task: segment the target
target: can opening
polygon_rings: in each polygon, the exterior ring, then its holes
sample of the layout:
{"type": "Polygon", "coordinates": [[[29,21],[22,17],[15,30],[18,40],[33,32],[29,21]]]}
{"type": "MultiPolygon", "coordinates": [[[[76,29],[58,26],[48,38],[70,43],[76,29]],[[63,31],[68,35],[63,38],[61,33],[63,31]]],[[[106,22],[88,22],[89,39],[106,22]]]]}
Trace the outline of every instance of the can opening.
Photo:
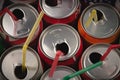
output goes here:
{"type": "Polygon", "coordinates": [[[20,9],[15,9],[14,11],[13,9],[13,13],[18,19],[22,19],[24,16],[23,10],[22,12],[20,9]]]}
{"type": "MultiPolygon", "coordinates": [[[[104,17],[102,12],[98,10],[96,10],[98,21],[102,20],[104,17]]],[[[96,21],[94,19],[93,17],[93,21],[96,21]]]]}
{"type": "Polygon", "coordinates": [[[94,64],[100,61],[100,58],[103,56],[97,52],[92,52],[94,53],[91,53],[89,57],[91,62],[94,64]]]}
{"type": "Polygon", "coordinates": [[[57,0],[45,0],[45,3],[49,6],[54,7],[52,6],[57,6],[57,0]]]}
{"type": "Polygon", "coordinates": [[[61,51],[65,54],[63,55],[65,55],[68,53],[69,49],[68,45],[64,42],[63,43],[57,44],[56,47],[56,51],[60,50],[61,51]]]}
{"type": "Polygon", "coordinates": [[[26,77],[27,73],[27,69],[26,66],[24,71],[22,71],[22,65],[18,65],[20,66],[16,66],[14,72],[15,76],[19,79],[24,79],[26,77]]]}

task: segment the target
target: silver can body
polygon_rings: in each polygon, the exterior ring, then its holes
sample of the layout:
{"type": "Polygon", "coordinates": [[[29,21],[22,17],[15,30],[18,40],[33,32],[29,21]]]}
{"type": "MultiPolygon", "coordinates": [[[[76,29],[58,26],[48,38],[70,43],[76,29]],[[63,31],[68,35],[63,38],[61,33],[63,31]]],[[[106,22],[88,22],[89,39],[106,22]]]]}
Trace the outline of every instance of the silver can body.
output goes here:
{"type": "MultiPolygon", "coordinates": [[[[18,20],[15,21],[8,13],[5,13],[2,18],[1,21],[2,32],[3,32],[5,36],[5,40],[11,43],[12,44],[22,44],[26,41],[25,40],[29,34],[31,30],[32,29],[35,22],[38,16],[38,13],[36,9],[30,5],[29,4],[17,3],[19,4],[15,4],[8,6],[8,9],[15,14],[17,14],[14,16],[18,16],[18,20]]],[[[40,33],[42,29],[42,25],[40,23],[40,25],[36,31],[36,34],[35,32],[33,39],[32,37],[32,41],[34,41],[40,33]]]]}
{"type": "MultiPolygon", "coordinates": [[[[15,74],[15,71],[16,67],[22,64],[22,47],[21,45],[19,46],[15,46],[11,47],[4,52],[0,59],[0,69],[3,79],[0,80],[7,80],[5,79],[14,80],[19,80],[19,78],[15,76],[18,74],[15,74]]],[[[25,66],[26,64],[27,73],[25,77],[24,76],[24,80],[35,80],[39,78],[43,72],[43,69],[40,58],[39,57],[38,53],[35,52],[37,51],[35,51],[31,48],[29,46],[26,52],[26,62],[25,66]]]]}
{"type": "MultiPolygon", "coordinates": [[[[117,49],[112,49],[108,56],[107,56],[105,60],[104,60],[102,65],[96,68],[86,72],[84,75],[85,75],[84,78],[92,80],[110,80],[108,79],[112,80],[117,78],[120,74],[120,53],[119,55],[120,51],[117,49]]],[[[90,65],[95,64],[93,63],[99,61],[102,55],[103,55],[110,45],[108,44],[103,43],[100,43],[92,45],[85,50],[82,56],[79,64],[79,68],[81,68],[81,69],[85,68],[90,65]]]]}
{"type": "MultiPolygon", "coordinates": [[[[57,67],[52,78],[50,79],[48,75],[50,70],[49,68],[45,73],[44,73],[40,79],[41,80],[62,80],[62,78],[63,78],[68,75],[69,75],[75,72],[75,70],[69,67],[65,66],[57,66],[57,67]]],[[[81,76],[76,76],[78,77],[75,77],[69,80],[83,80],[79,77],[81,76]]]]}

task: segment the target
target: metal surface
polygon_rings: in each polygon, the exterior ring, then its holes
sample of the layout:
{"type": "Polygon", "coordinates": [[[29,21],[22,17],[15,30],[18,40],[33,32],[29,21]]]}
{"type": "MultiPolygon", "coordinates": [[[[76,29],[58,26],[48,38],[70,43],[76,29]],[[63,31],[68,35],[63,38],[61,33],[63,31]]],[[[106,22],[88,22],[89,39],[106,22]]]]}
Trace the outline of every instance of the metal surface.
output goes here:
{"type": "Polygon", "coordinates": [[[0,10],[2,10],[4,2],[4,0],[0,0],[0,10]]]}
{"type": "MultiPolygon", "coordinates": [[[[71,68],[66,66],[58,66],[55,71],[53,76],[51,80],[62,80],[62,78],[66,76],[75,72],[76,71],[71,68]]],[[[40,80],[49,80],[48,74],[49,74],[50,69],[46,71],[42,76],[40,80]]],[[[83,80],[79,77],[81,76],[76,76],[78,77],[75,77],[69,80],[83,80]]]]}
{"type": "MultiPolygon", "coordinates": [[[[120,21],[119,17],[120,17],[118,14],[118,12],[111,6],[106,4],[102,4],[102,3],[100,4],[94,4],[90,6],[84,10],[81,16],[82,16],[81,21],[83,22],[81,22],[86,33],[87,33],[91,36],[97,38],[105,38],[109,37],[115,33],[119,27],[120,21]],[[91,13],[91,11],[94,9],[100,11],[102,14],[102,16],[100,20],[97,21],[99,22],[96,22],[92,20],[91,24],[89,25],[91,26],[86,27],[85,24],[89,17],[91,13]]],[[[98,16],[100,16],[99,14],[98,16]]]]}
{"type": "Polygon", "coordinates": [[[37,0],[9,0],[15,3],[32,3],[36,1],[37,0]]]}
{"type": "MultiPolygon", "coordinates": [[[[112,80],[118,76],[119,75],[120,75],[120,54],[119,55],[120,51],[117,49],[113,49],[103,62],[103,65],[99,67],[92,70],[86,72],[85,75],[87,75],[90,79],[94,80],[92,79],[99,80],[105,80],[112,79],[112,80]]],[[[90,65],[93,64],[92,60],[93,58],[90,58],[91,54],[97,53],[97,54],[102,56],[108,48],[109,46],[109,44],[101,43],[97,44],[92,45],[85,50],[81,58],[81,65],[82,63],[81,67],[84,68],[85,68],[90,65]]],[[[98,59],[95,58],[96,57],[98,57],[94,55],[94,61],[98,59]]]]}
{"type": "MultiPolygon", "coordinates": [[[[17,65],[18,66],[20,64],[22,64],[22,46],[14,46],[10,48],[5,51],[1,57],[0,62],[0,70],[2,74],[2,76],[6,79],[12,80],[16,80],[18,79],[15,75],[14,71],[17,65]]],[[[35,80],[43,73],[43,69],[42,66],[41,61],[38,54],[31,48],[29,47],[27,50],[26,58],[26,62],[27,74],[25,78],[23,79],[26,80],[35,80]]],[[[18,73],[19,75],[19,72],[18,73]]]]}
{"type": "MultiPolygon", "coordinates": [[[[38,13],[35,8],[34,8],[31,6],[27,4],[14,4],[12,5],[7,8],[11,9],[9,10],[13,12],[15,10],[19,10],[18,14],[17,12],[15,13],[19,15],[18,16],[22,14],[19,14],[20,10],[23,15],[22,17],[24,18],[21,19],[16,20],[18,21],[14,21],[9,14],[6,13],[6,15],[5,13],[2,19],[2,27],[4,32],[8,35],[14,38],[22,38],[27,37],[31,30],[37,18],[38,14],[38,13]]],[[[36,33],[38,33],[39,29],[37,29],[36,33]]]]}
{"type": "Polygon", "coordinates": [[[60,57],[59,60],[61,61],[69,59],[76,55],[78,50],[79,50],[81,43],[81,41],[79,35],[75,29],[68,25],[64,24],[54,24],[56,25],[52,25],[48,27],[48,28],[43,31],[39,39],[39,43],[41,47],[41,49],[44,55],[53,60],[55,58],[56,52],[56,45],[59,44],[65,43],[68,47],[68,51],[66,55],[60,57]]]}
{"type": "Polygon", "coordinates": [[[58,19],[60,19],[68,17],[71,15],[78,9],[79,5],[79,0],[70,0],[72,1],[66,0],[57,0],[57,5],[55,6],[48,6],[45,2],[45,0],[39,0],[39,4],[42,9],[45,13],[47,15],[50,17],[58,19]]]}

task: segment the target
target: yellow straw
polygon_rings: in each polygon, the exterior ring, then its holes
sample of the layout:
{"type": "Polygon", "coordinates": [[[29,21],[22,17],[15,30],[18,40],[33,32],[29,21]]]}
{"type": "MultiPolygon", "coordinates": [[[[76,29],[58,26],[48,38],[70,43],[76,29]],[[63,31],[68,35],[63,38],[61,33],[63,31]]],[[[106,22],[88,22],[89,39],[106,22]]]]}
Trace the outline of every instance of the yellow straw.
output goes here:
{"type": "Polygon", "coordinates": [[[41,20],[44,14],[42,10],[38,17],[29,35],[26,41],[23,46],[22,51],[23,51],[22,58],[22,69],[24,72],[25,68],[26,56],[26,51],[29,44],[34,35],[35,32],[38,27],[41,20]]]}
{"type": "Polygon", "coordinates": [[[94,19],[94,21],[97,22],[98,21],[97,14],[97,13],[95,9],[93,9],[88,19],[85,24],[86,28],[87,27],[91,24],[93,17],[94,19]]]}

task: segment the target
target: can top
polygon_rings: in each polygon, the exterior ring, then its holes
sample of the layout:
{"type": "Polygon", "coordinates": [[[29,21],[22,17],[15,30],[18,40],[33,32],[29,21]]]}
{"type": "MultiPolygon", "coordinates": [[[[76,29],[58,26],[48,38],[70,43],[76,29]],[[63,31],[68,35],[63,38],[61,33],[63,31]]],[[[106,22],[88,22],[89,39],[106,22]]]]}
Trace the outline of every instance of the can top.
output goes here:
{"type": "MultiPolygon", "coordinates": [[[[47,15],[53,18],[62,19],[60,18],[65,18],[73,14],[79,6],[79,0],[70,0],[72,1],[66,0],[57,0],[57,5],[55,6],[49,6],[48,3],[47,5],[45,1],[47,0],[40,0],[40,2],[39,3],[42,9],[45,13],[47,15]]],[[[48,0],[50,1],[52,0],[48,0]]]]}
{"type": "MultiPolygon", "coordinates": [[[[23,78],[20,77],[23,77],[23,75],[20,76],[21,67],[22,61],[22,46],[15,46],[13,47],[12,47],[6,50],[1,57],[0,64],[0,72],[1,70],[3,77],[4,75],[6,79],[12,80],[23,79],[23,78]]],[[[25,63],[27,71],[26,72],[26,77],[25,75],[24,78],[24,80],[34,79],[41,75],[43,72],[43,71],[40,59],[38,56],[38,54],[31,48],[29,46],[26,52],[27,53],[26,56],[26,65],[25,63]]]]}
{"type": "Polygon", "coordinates": [[[64,54],[65,52],[65,55],[60,57],[59,60],[62,61],[70,58],[74,56],[78,50],[80,46],[81,43],[79,34],[78,33],[73,27],[65,24],[55,24],[53,25],[52,25],[45,29],[42,33],[39,39],[39,43],[42,51],[44,55],[51,59],[54,59],[56,54],[56,51],[59,50],[61,50],[64,54]]]}
{"type": "MultiPolygon", "coordinates": [[[[112,79],[116,77],[119,73],[120,69],[120,53],[119,55],[120,51],[117,49],[113,49],[103,62],[103,65],[94,69],[91,70],[86,72],[85,74],[90,76],[92,79],[101,80],[112,79]]],[[[85,50],[85,53],[84,51],[81,61],[82,59],[82,65],[83,63],[82,67],[85,68],[90,65],[100,60],[101,56],[103,55],[110,45],[108,44],[98,43],[100,44],[96,44],[92,45],[85,50]]]]}
{"type": "Polygon", "coordinates": [[[35,8],[29,5],[30,4],[26,4],[18,3],[20,4],[15,4],[8,6],[9,10],[19,19],[16,21],[12,19],[14,18],[10,18],[12,17],[7,13],[4,14],[2,20],[2,27],[4,32],[8,35],[14,38],[22,38],[27,37],[31,30],[37,18],[38,14],[38,13],[35,8]]]}
{"type": "Polygon", "coordinates": [[[15,3],[32,3],[36,1],[37,0],[9,0],[15,3]]]}
{"type": "Polygon", "coordinates": [[[81,22],[86,33],[87,33],[91,36],[95,37],[96,38],[105,38],[109,37],[115,33],[119,27],[120,22],[120,18],[119,14],[115,8],[114,8],[110,5],[102,3],[97,3],[92,5],[91,5],[84,10],[81,16],[81,22]],[[95,9],[97,13],[98,20],[97,22],[93,21],[95,20],[93,19],[88,27],[85,25],[87,21],[90,16],[91,13],[93,9],[95,9]]]}
{"type": "MultiPolygon", "coordinates": [[[[60,80],[66,76],[75,72],[75,70],[69,67],[65,66],[58,66],[55,71],[53,76],[51,80],[60,80]]],[[[48,69],[42,76],[40,79],[41,80],[49,80],[49,76],[48,76],[50,69],[48,69]]],[[[76,76],[78,77],[75,77],[69,80],[83,80],[79,77],[81,76],[76,76]]]]}

